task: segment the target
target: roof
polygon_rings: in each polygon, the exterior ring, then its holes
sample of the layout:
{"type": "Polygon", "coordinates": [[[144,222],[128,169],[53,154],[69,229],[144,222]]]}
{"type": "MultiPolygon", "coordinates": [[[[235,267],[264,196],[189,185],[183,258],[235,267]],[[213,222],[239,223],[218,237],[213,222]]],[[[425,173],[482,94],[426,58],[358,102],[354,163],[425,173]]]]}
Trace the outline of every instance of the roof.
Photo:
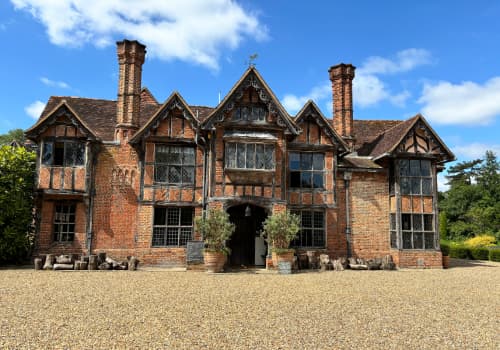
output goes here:
{"type": "MultiPolygon", "coordinates": [[[[75,111],[85,124],[89,126],[96,135],[101,139],[105,141],[110,141],[114,139],[114,132],[116,121],[116,106],[117,102],[113,100],[98,99],[67,96],[51,96],[48,101],[39,119],[35,125],[28,130],[31,130],[38,126],[54,109],[64,101],[71,109],[75,111]]],[[[143,88],[141,92],[140,126],[145,125],[161,106],[147,88],[143,88]]],[[[203,120],[212,112],[214,108],[203,106],[189,106],[196,117],[198,115],[199,120],[203,120]]]]}
{"type": "Polygon", "coordinates": [[[355,151],[357,151],[360,156],[369,156],[377,145],[381,138],[383,138],[385,132],[402,123],[404,121],[398,120],[353,120],[355,137],[355,151]]]}
{"type": "Polygon", "coordinates": [[[372,157],[354,156],[349,155],[345,157],[344,157],[339,164],[340,167],[356,168],[365,169],[379,169],[383,168],[382,166],[374,162],[371,158],[372,157]]]}

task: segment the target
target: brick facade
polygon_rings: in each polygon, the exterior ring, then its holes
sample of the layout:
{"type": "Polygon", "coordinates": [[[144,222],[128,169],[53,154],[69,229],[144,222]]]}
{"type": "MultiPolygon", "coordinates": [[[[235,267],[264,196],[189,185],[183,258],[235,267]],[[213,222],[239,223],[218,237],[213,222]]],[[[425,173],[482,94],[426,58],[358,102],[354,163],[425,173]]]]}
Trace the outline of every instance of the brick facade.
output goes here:
{"type": "MultiPolygon", "coordinates": [[[[436,164],[452,159],[453,155],[440,141],[423,117],[417,116],[406,121],[353,121],[352,82],[355,67],[341,64],[329,69],[332,86],[334,113],[333,121],[325,118],[315,103],[310,100],[294,118],[286,112],[255,68],[250,67],[216,108],[188,105],[178,93],[173,93],[161,106],[148,89],[140,87],[145,47],[137,42],[124,40],[117,45],[120,76],[117,101],[51,97],[38,123],[27,131],[27,136],[39,144],[37,200],[38,218],[35,254],[64,253],[88,254],[104,251],[118,260],[134,254],[146,265],[186,266],[186,240],[201,240],[200,234],[194,230],[194,218],[202,215],[204,209],[217,208],[227,210],[238,229],[228,244],[239,262],[262,264],[267,246],[258,232],[266,216],[288,209],[301,215],[301,232],[294,244],[299,254],[312,250],[336,257],[347,256],[373,258],[391,254],[400,267],[441,267],[441,255],[438,244],[429,248],[431,240],[428,235],[437,233],[436,198],[436,164]],[[399,158],[428,160],[432,167],[433,193],[405,194],[405,175],[393,176],[399,158]],[[420,233],[417,223],[408,230],[406,219],[417,214],[425,221],[426,232],[420,233]],[[433,149],[413,147],[418,137],[426,139],[433,149]],[[427,249],[419,249],[420,239],[425,236],[427,249]],[[410,236],[412,249],[408,249],[410,236]]],[[[424,180],[414,176],[424,187],[424,180]]]]}

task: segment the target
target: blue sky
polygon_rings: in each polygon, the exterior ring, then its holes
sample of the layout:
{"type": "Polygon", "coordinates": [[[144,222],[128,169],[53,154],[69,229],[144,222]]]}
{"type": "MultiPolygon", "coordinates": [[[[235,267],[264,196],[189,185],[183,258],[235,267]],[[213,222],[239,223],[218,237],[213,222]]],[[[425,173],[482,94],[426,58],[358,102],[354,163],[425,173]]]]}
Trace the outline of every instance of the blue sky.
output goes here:
{"type": "Polygon", "coordinates": [[[330,66],[341,62],[354,64],[357,68],[354,84],[355,119],[404,119],[421,112],[460,160],[481,157],[488,148],[500,153],[499,127],[500,105],[500,67],[498,63],[500,35],[500,1],[313,1],[309,2],[277,0],[241,1],[218,0],[182,1],[144,0],[140,1],[104,0],[9,0],[0,2],[0,37],[2,44],[0,59],[0,134],[14,128],[26,128],[32,125],[50,95],[63,95],[115,99],[117,88],[117,67],[115,40],[137,39],[147,45],[148,54],[143,73],[143,82],[161,102],[177,89],[189,104],[216,106],[219,93],[224,96],[248,66],[248,57],[257,52],[256,66],[288,111],[293,115],[311,97],[327,116],[331,117],[331,95],[327,71],[330,66]]]}

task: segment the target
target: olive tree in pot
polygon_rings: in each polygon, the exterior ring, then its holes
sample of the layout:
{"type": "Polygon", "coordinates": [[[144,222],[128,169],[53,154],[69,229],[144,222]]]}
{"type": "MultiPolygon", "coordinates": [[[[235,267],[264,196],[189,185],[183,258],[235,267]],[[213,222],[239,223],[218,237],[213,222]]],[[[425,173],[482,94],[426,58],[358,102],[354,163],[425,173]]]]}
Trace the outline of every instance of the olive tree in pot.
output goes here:
{"type": "Polygon", "coordinates": [[[195,218],[196,229],[201,233],[205,243],[204,254],[204,262],[208,272],[222,272],[226,261],[229,250],[225,245],[225,241],[230,238],[235,229],[235,225],[229,221],[229,215],[224,211],[220,209],[210,209],[206,216],[195,218]]]}
{"type": "Polygon", "coordinates": [[[276,264],[279,270],[282,265],[280,262],[284,262],[289,263],[288,270],[293,262],[294,250],[289,248],[291,241],[296,237],[300,227],[300,219],[297,215],[292,214],[287,210],[273,214],[265,220],[263,228],[263,234],[267,236],[267,240],[272,246],[272,251],[276,258],[277,259],[273,259],[273,264],[276,264]]]}

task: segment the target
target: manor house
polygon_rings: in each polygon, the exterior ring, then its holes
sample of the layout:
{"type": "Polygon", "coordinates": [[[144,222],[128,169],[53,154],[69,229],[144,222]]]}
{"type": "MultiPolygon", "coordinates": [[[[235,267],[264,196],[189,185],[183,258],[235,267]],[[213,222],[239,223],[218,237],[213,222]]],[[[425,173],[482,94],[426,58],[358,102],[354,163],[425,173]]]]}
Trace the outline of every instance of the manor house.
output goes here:
{"type": "Polygon", "coordinates": [[[40,118],[25,134],[38,145],[36,196],[36,231],[35,254],[86,254],[105,251],[115,259],[135,255],[145,264],[185,266],[187,242],[202,240],[194,225],[194,219],[209,208],[223,208],[237,228],[227,244],[231,251],[229,262],[233,265],[265,265],[268,246],[259,233],[266,217],[278,211],[289,210],[301,217],[301,229],[292,245],[298,252],[315,251],[335,257],[381,257],[390,253],[399,267],[442,267],[439,244],[437,208],[437,174],[454,156],[421,114],[405,120],[357,120],[353,118],[352,85],[356,68],[350,64],[340,64],[330,67],[328,73],[332,84],[333,118],[325,116],[313,101],[308,101],[294,117],[288,113],[255,67],[249,67],[219,104],[213,107],[193,105],[175,91],[161,104],[149,90],[141,85],[142,68],[146,52],[145,46],[136,41],[123,40],[117,43],[119,79],[117,100],[54,96],[50,98],[40,118]]]}

